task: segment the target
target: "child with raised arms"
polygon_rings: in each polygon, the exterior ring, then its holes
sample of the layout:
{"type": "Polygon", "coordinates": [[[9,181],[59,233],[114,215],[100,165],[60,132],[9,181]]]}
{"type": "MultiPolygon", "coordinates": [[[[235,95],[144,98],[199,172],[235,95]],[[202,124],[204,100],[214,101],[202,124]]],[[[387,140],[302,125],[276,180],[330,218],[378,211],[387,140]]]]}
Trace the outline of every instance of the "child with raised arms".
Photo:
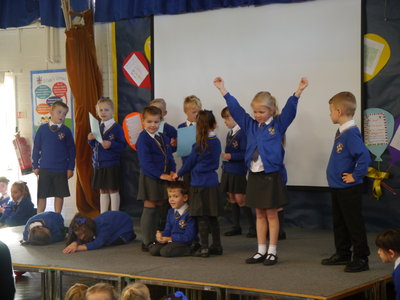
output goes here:
{"type": "Polygon", "coordinates": [[[66,116],[69,110],[68,106],[62,101],[57,101],[52,104],[50,113],[51,117],[49,122],[40,126],[35,135],[32,157],[33,172],[39,177],[38,182],[38,192],[37,213],[44,212],[46,208],[46,199],[49,197],[54,197],[54,211],[61,213],[64,201],[64,197],[70,196],[68,181],[73,175],[75,164],[75,160],[76,152],[74,140],[71,130],[67,126],[63,124],[66,116]]]}
{"type": "Polygon", "coordinates": [[[190,172],[191,179],[189,192],[190,206],[190,215],[195,216],[197,220],[201,247],[195,255],[208,258],[210,254],[222,255],[223,251],[220,238],[220,230],[218,218],[221,214],[222,210],[219,199],[220,195],[218,176],[217,172],[221,151],[221,144],[214,131],[217,125],[214,115],[211,111],[202,110],[198,114],[196,126],[196,142],[193,146],[191,153],[186,159],[184,164],[175,177],[180,177],[190,172]],[[209,247],[209,238],[208,240],[209,231],[211,231],[212,239],[212,243],[209,247]]]}
{"type": "Polygon", "coordinates": [[[197,225],[193,217],[190,216],[190,209],[187,203],[188,199],[188,189],[186,185],[183,181],[174,181],[176,182],[171,182],[167,188],[169,203],[172,207],[168,212],[166,225],[163,231],[157,231],[156,236],[156,242],[149,245],[149,253],[155,256],[173,257],[189,255],[191,250],[191,246],[197,237],[197,225]]]}
{"type": "Polygon", "coordinates": [[[394,270],[392,276],[396,294],[396,300],[400,300],[400,228],[391,228],[384,231],[377,236],[375,243],[378,248],[378,254],[383,263],[394,263],[394,270]]]}
{"type": "Polygon", "coordinates": [[[170,144],[174,152],[176,151],[177,141],[177,130],[171,125],[164,121],[164,119],[167,114],[167,109],[166,102],[164,99],[160,98],[156,98],[150,102],[150,106],[154,106],[159,108],[162,112],[162,122],[160,123],[162,127],[162,133],[170,139],[170,144]]]}
{"type": "MultiPolygon", "coordinates": [[[[186,121],[178,125],[178,129],[181,128],[192,126],[196,126],[197,117],[199,112],[202,108],[202,104],[200,100],[197,96],[193,95],[191,95],[184,98],[183,109],[187,117],[186,121]]],[[[188,173],[183,176],[183,181],[188,185],[190,185],[190,173],[188,173]]],[[[184,164],[187,157],[188,156],[184,156],[183,158],[182,156],[182,165],[184,164]]],[[[182,143],[182,141],[179,142],[182,143]]]]}
{"type": "Polygon", "coordinates": [[[286,178],[283,178],[286,174],[283,162],[284,154],[283,141],[286,130],[294,119],[296,114],[298,100],[303,90],[308,86],[307,78],[302,78],[296,91],[288,100],[280,115],[279,113],[276,100],[269,92],[260,92],[256,94],[251,103],[254,119],[250,117],[234,97],[227,92],[222,78],[218,77],[214,79],[214,84],[225,99],[232,116],[247,136],[247,146],[245,156],[245,161],[249,171],[248,181],[246,191],[246,199],[248,206],[256,208],[256,220],[258,248],[256,253],[247,259],[246,263],[252,264],[257,263],[264,263],[264,265],[273,265],[278,262],[277,247],[279,228],[278,209],[286,205],[288,201],[285,186],[286,178]],[[269,246],[267,250],[267,234],[269,230],[269,246]]]}
{"type": "Polygon", "coordinates": [[[326,171],[328,184],[331,189],[334,239],[336,252],[330,257],[322,260],[320,264],[327,265],[346,265],[344,271],[349,272],[359,272],[369,270],[368,258],[370,251],[368,245],[366,231],[362,213],[362,201],[363,179],[368,171],[368,168],[371,160],[369,152],[362,139],[361,134],[353,118],[356,108],[356,100],[353,94],[349,92],[340,92],[332,97],[329,101],[330,117],[333,124],[338,124],[339,128],[336,133],[332,150],[326,171]]]}
{"type": "Polygon", "coordinates": [[[221,112],[221,116],[224,120],[225,124],[230,130],[227,136],[225,150],[220,156],[225,160],[222,165],[221,188],[223,192],[227,194],[229,203],[231,203],[233,228],[223,235],[228,236],[240,235],[242,231],[240,224],[240,210],[242,210],[249,226],[249,230],[246,236],[249,237],[256,237],[256,231],[255,220],[251,208],[247,207],[245,197],[247,181],[246,179],[247,169],[244,158],[247,142],[246,136],[229,112],[229,108],[225,107],[221,112]]]}
{"type": "Polygon", "coordinates": [[[5,226],[14,226],[25,225],[29,218],[35,214],[34,206],[31,200],[31,196],[28,187],[26,183],[22,181],[15,181],[11,187],[11,196],[12,200],[9,201],[0,219],[0,227],[5,226]]]}
{"type": "Polygon", "coordinates": [[[59,242],[64,240],[66,235],[64,225],[64,220],[61,213],[57,213],[48,211],[37,214],[33,216],[26,222],[23,234],[23,239],[20,244],[44,245],[59,242]]]}
{"type": "Polygon", "coordinates": [[[88,141],[90,146],[93,150],[93,156],[92,156],[94,172],[92,182],[92,187],[100,190],[100,213],[102,213],[109,210],[110,200],[111,198],[111,211],[119,210],[120,202],[119,188],[120,182],[120,166],[121,154],[126,145],[123,131],[121,126],[113,119],[114,109],[114,105],[112,100],[108,98],[102,98],[97,101],[96,108],[97,114],[101,120],[100,125],[100,130],[103,141],[101,144],[97,141],[92,133],[88,133],[88,141]]]}
{"type": "Polygon", "coordinates": [[[155,241],[156,230],[160,227],[159,226],[163,205],[167,202],[168,196],[166,190],[168,182],[172,181],[172,177],[175,173],[176,169],[169,138],[158,131],[162,117],[162,112],[158,107],[152,106],[146,106],[143,111],[143,130],[139,135],[136,145],[140,169],[138,192],[137,199],[144,201],[144,206],[140,222],[142,237],[142,251],[148,251],[148,245],[155,241]]]}
{"type": "Polygon", "coordinates": [[[70,224],[67,239],[67,246],[62,252],[67,254],[82,251],[93,250],[108,246],[125,244],[134,239],[136,236],[133,229],[133,223],[131,218],[127,213],[119,211],[108,211],[92,219],[80,213],[76,213],[70,224]]]}

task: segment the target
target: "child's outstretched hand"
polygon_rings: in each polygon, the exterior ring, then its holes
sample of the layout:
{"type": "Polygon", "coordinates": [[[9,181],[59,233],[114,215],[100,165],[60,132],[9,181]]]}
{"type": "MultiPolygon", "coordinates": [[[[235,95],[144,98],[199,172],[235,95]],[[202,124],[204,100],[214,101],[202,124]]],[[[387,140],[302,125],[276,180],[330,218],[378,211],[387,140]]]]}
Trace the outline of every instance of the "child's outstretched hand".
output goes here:
{"type": "Polygon", "coordinates": [[[161,180],[172,181],[173,181],[173,180],[170,174],[162,174],[160,177],[161,180]]]}
{"type": "Polygon", "coordinates": [[[176,147],[177,145],[177,139],[175,138],[171,138],[170,143],[170,144],[172,147],[176,147]]]}
{"type": "Polygon", "coordinates": [[[64,248],[63,252],[64,254],[68,254],[76,252],[78,248],[78,243],[76,242],[72,242],[72,243],[68,245],[68,246],[64,248]]]}
{"type": "Polygon", "coordinates": [[[299,84],[298,88],[294,95],[298,98],[299,98],[304,89],[308,86],[309,83],[307,78],[306,77],[302,77],[299,84]]]}
{"type": "Polygon", "coordinates": [[[347,183],[351,183],[355,182],[355,180],[351,173],[343,173],[342,178],[343,182],[347,183]]]}
{"type": "Polygon", "coordinates": [[[227,160],[231,160],[231,154],[229,153],[221,153],[221,155],[222,159],[227,160]]]}
{"type": "Polygon", "coordinates": [[[220,92],[223,96],[226,96],[224,95],[228,93],[227,92],[224,86],[224,80],[220,77],[216,77],[213,82],[215,86],[220,92]]]}

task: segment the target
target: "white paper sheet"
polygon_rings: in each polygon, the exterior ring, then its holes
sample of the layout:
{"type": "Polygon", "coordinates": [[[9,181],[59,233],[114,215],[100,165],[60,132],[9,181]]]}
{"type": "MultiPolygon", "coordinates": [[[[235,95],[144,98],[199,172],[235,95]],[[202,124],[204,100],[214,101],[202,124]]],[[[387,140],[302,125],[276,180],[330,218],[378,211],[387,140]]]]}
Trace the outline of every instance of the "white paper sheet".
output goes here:
{"type": "Polygon", "coordinates": [[[100,132],[99,121],[90,113],[89,112],[89,116],[91,131],[92,133],[98,142],[101,143],[103,142],[102,136],[100,132]]]}

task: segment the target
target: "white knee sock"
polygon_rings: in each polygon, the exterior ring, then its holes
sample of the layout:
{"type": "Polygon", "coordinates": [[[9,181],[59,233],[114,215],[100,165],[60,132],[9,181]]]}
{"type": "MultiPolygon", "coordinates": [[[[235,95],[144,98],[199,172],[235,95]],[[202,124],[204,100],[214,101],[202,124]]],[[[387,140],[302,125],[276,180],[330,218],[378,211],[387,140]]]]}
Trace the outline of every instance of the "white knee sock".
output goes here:
{"type": "Polygon", "coordinates": [[[110,199],[110,195],[109,194],[101,193],[100,196],[100,213],[103,213],[109,210],[110,199]]]}
{"type": "Polygon", "coordinates": [[[110,194],[111,202],[111,210],[113,211],[117,211],[119,210],[120,202],[120,196],[119,192],[114,193],[110,194]]]}

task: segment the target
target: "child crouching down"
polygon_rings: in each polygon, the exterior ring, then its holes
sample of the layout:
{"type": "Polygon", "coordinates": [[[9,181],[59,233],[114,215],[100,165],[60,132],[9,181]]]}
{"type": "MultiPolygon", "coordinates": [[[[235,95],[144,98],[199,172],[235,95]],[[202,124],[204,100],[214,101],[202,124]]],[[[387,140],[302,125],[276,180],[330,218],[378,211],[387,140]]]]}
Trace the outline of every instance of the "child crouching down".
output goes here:
{"type": "Polygon", "coordinates": [[[23,239],[20,243],[24,245],[26,244],[39,245],[45,245],[62,241],[66,238],[65,237],[64,220],[61,213],[57,213],[48,211],[32,216],[27,222],[24,229],[23,235],[23,239]]]}
{"type": "Polygon", "coordinates": [[[81,213],[77,213],[72,220],[69,229],[66,248],[64,248],[63,253],[70,254],[78,251],[95,250],[107,246],[125,244],[136,238],[133,228],[133,223],[131,218],[127,213],[119,211],[108,211],[94,218],[87,217],[81,213]]]}
{"type": "Polygon", "coordinates": [[[168,212],[166,224],[165,228],[163,232],[157,231],[156,236],[157,242],[149,245],[149,250],[150,254],[155,256],[174,257],[189,255],[191,250],[191,245],[197,238],[197,225],[194,218],[189,215],[189,205],[187,204],[188,198],[188,189],[184,182],[180,181],[172,182],[167,188],[169,203],[172,207],[168,212]]]}

